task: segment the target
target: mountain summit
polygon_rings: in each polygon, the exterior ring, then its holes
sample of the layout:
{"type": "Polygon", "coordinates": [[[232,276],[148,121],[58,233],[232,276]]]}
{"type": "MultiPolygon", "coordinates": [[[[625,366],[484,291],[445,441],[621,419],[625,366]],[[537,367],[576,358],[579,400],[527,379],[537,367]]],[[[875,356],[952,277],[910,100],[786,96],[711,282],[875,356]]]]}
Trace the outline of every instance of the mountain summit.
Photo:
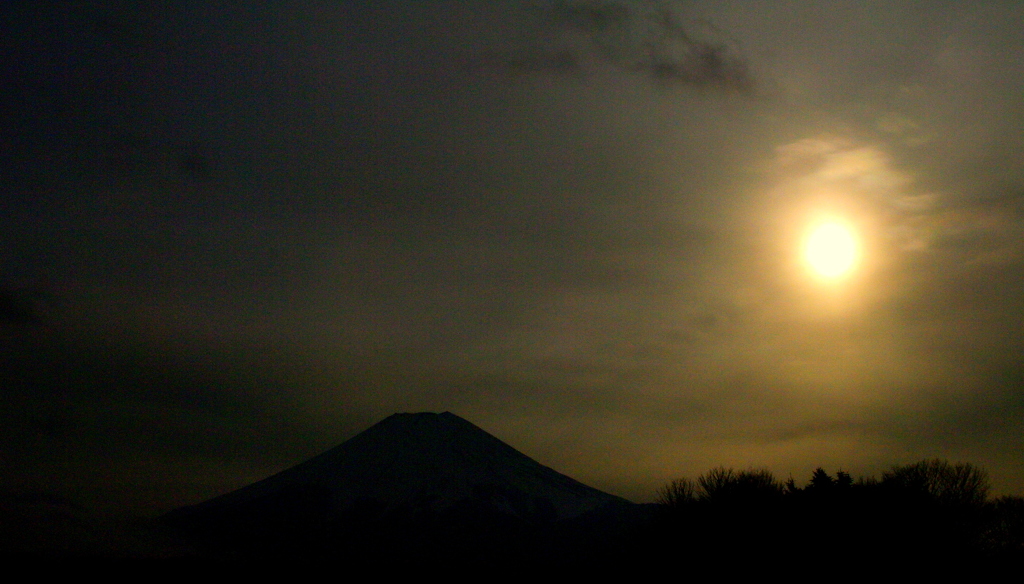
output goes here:
{"type": "Polygon", "coordinates": [[[266,479],[198,505],[176,511],[179,516],[234,514],[244,509],[250,513],[285,507],[300,513],[314,513],[322,517],[340,516],[357,509],[435,514],[469,503],[530,521],[549,521],[576,517],[601,506],[624,500],[583,484],[542,465],[464,419],[450,413],[396,413],[323,454],[266,479]]]}
{"type": "Polygon", "coordinates": [[[462,418],[448,413],[394,414],[329,451],[271,477],[197,505],[182,508],[165,515],[161,523],[197,553],[204,556],[294,559],[300,557],[366,562],[380,561],[435,562],[450,561],[485,563],[527,560],[550,562],[593,547],[592,542],[616,534],[624,519],[635,515],[640,506],[588,486],[540,464],[462,418]]]}

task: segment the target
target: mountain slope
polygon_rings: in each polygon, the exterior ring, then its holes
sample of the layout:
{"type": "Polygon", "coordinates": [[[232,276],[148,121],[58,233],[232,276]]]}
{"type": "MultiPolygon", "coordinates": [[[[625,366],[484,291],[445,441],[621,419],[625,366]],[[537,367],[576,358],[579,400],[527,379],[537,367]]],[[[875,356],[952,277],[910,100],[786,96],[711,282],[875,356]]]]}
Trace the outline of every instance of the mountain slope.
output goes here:
{"type": "Polygon", "coordinates": [[[231,493],[167,514],[165,522],[198,541],[201,548],[260,550],[289,555],[300,553],[332,553],[340,547],[426,549],[479,548],[479,552],[528,543],[533,548],[554,546],[553,542],[572,530],[580,518],[598,517],[610,507],[633,508],[632,503],[588,486],[540,464],[462,418],[447,413],[394,414],[333,449],[285,471],[231,493]]]}
{"type": "Polygon", "coordinates": [[[441,413],[394,414],[332,450],[266,479],[183,511],[191,513],[250,504],[290,491],[312,489],[328,496],[326,512],[342,512],[360,501],[372,500],[389,507],[402,506],[417,511],[441,512],[464,500],[486,498],[492,505],[519,516],[538,506],[554,513],[551,519],[572,518],[605,504],[625,501],[583,484],[540,464],[467,421],[449,412],[441,413]]]}

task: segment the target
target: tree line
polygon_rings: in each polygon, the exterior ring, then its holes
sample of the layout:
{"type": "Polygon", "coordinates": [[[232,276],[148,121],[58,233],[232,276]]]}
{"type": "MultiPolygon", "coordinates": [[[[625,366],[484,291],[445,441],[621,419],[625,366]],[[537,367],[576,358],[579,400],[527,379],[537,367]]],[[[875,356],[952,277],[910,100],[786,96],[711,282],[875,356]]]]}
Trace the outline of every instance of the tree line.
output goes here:
{"type": "Polygon", "coordinates": [[[895,562],[904,566],[908,559],[946,566],[1024,558],[1024,498],[1016,496],[991,497],[987,472],[975,465],[935,459],[890,468],[879,477],[854,478],[842,469],[833,475],[818,467],[804,485],[791,478],[781,482],[767,469],[736,470],[723,467],[714,468],[694,480],[684,477],[670,482],[659,491],[658,518],[643,545],[665,557],[684,555],[705,560],[760,562],[767,566],[788,560],[834,566],[877,566],[895,562]]]}

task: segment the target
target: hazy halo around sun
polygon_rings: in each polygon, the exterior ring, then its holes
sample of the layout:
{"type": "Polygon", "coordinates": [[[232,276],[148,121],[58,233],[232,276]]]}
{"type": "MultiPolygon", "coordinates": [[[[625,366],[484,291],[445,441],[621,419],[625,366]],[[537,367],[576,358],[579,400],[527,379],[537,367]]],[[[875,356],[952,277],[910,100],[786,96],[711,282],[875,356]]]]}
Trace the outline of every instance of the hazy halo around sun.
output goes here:
{"type": "Polygon", "coordinates": [[[827,219],[813,224],[803,241],[802,254],[803,260],[814,275],[821,279],[832,281],[838,280],[848,275],[855,269],[860,257],[860,244],[856,233],[847,223],[836,219],[827,219]]]}

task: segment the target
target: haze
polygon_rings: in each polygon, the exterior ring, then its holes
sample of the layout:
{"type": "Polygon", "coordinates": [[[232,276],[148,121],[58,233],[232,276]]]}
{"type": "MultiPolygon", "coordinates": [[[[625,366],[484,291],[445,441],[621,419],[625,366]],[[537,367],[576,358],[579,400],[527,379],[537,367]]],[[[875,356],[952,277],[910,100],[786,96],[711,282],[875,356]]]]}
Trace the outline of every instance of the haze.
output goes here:
{"type": "Polygon", "coordinates": [[[762,467],[805,481],[816,466],[862,475],[925,458],[964,460],[989,469],[996,494],[1024,492],[1024,143],[1024,8],[1017,2],[461,2],[143,3],[108,2],[77,5],[6,3],[3,8],[3,107],[0,248],[3,420],[4,489],[57,494],[92,508],[154,514],[234,489],[319,453],[394,412],[452,411],[541,462],[594,487],[641,502],[671,478],[698,475],[713,466],[762,467]],[[808,269],[802,244],[823,216],[845,224],[856,239],[851,267],[823,280],[808,269]]]}

